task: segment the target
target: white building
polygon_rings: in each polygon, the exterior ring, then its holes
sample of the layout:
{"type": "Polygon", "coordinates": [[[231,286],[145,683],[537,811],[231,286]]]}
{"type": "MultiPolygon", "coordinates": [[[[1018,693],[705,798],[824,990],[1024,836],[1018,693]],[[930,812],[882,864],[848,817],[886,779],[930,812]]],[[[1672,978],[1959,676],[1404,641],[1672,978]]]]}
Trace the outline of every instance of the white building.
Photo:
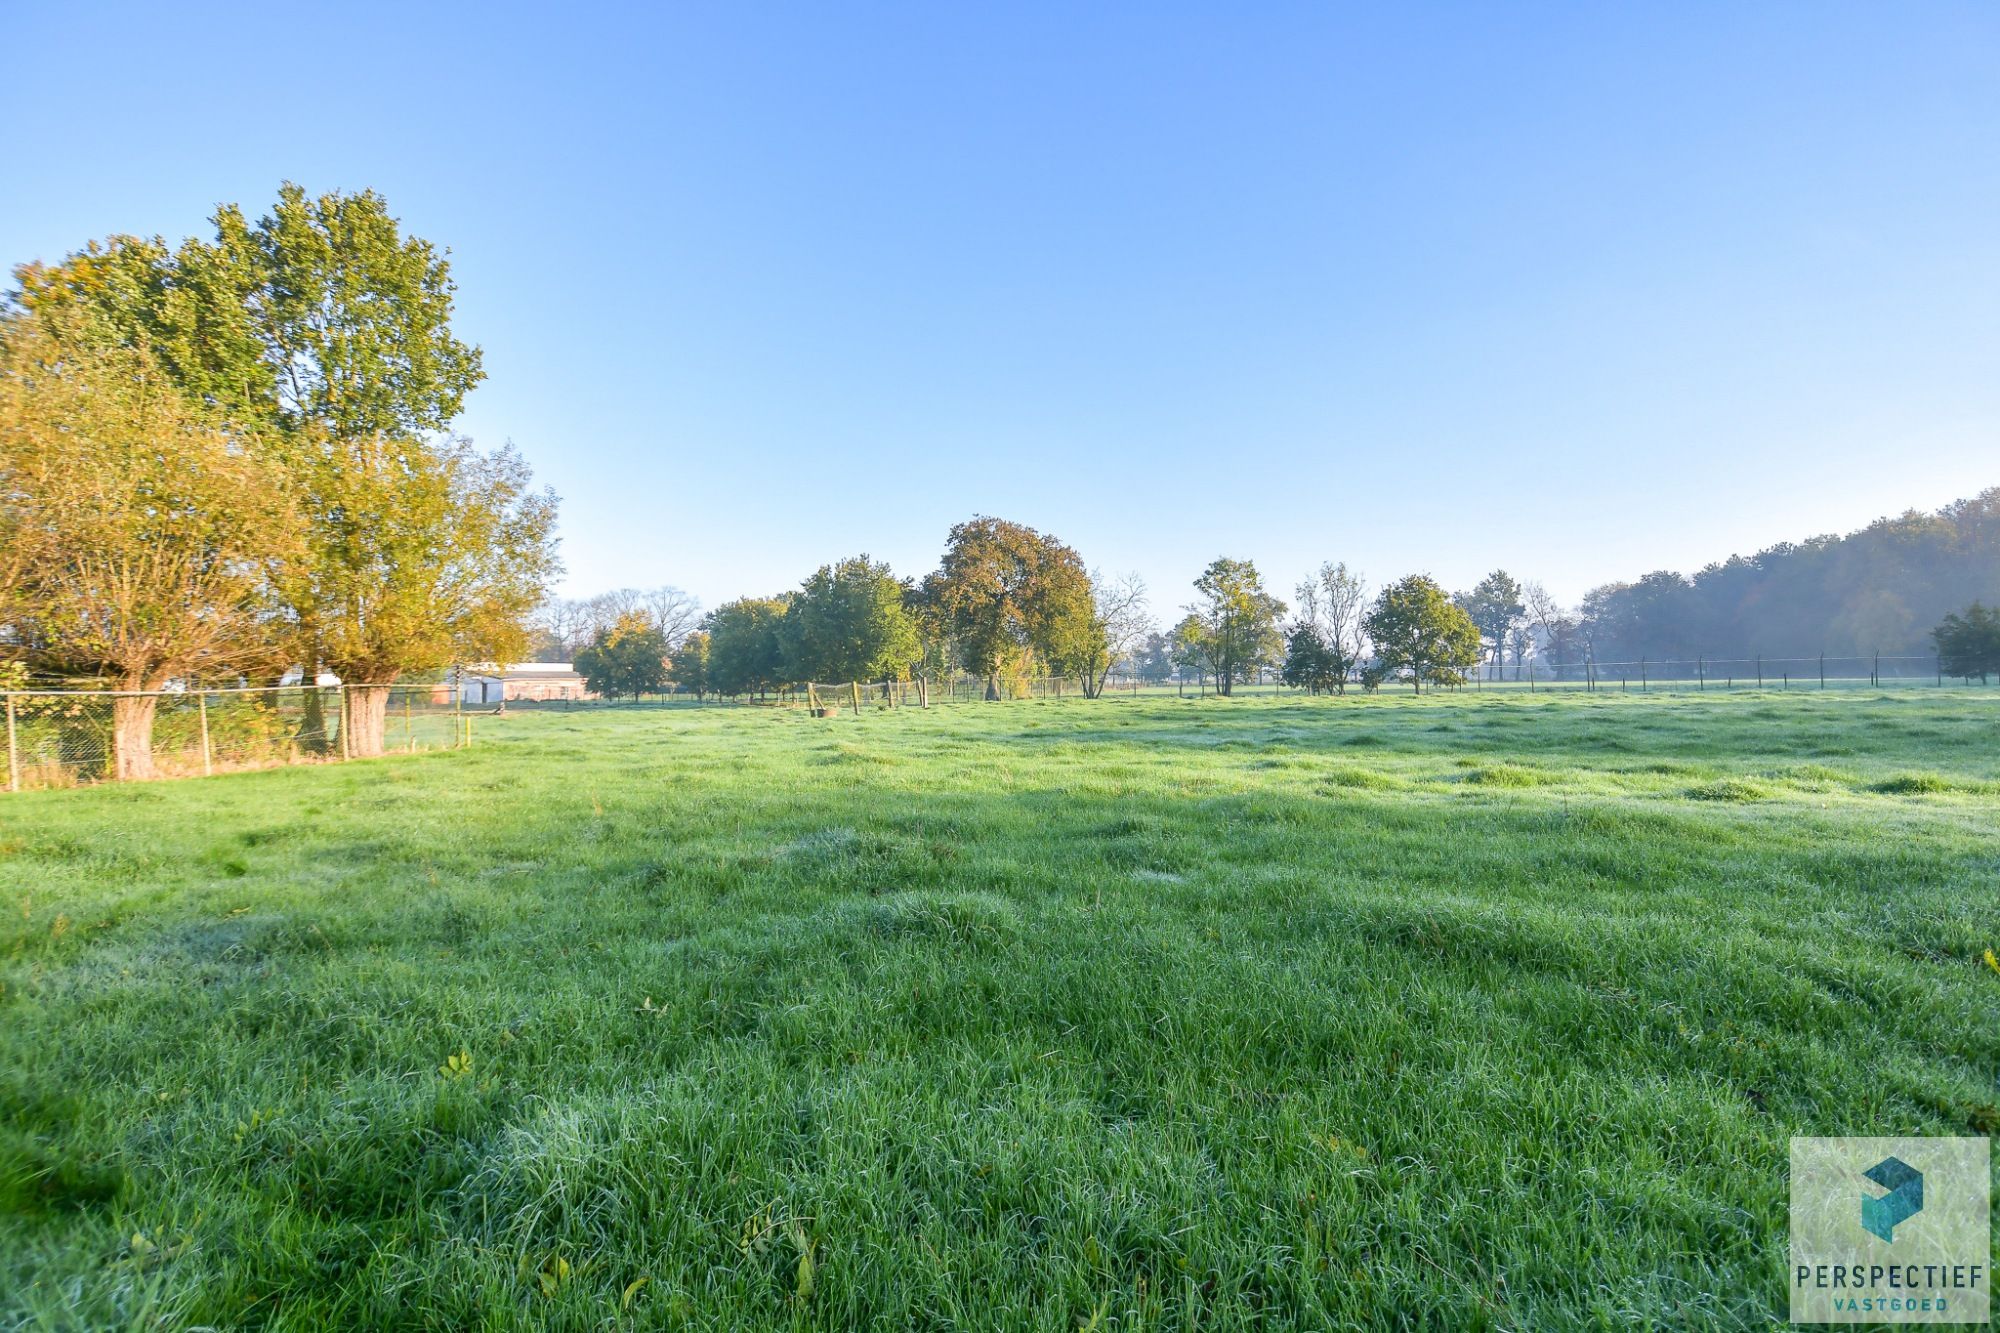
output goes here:
{"type": "Polygon", "coordinates": [[[498,664],[487,663],[466,668],[460,679],[460,698],[466,706],[496,706],[504,702],[570,700],[592,698],[583,680],[570,663],[532,663],[498,664]]]}

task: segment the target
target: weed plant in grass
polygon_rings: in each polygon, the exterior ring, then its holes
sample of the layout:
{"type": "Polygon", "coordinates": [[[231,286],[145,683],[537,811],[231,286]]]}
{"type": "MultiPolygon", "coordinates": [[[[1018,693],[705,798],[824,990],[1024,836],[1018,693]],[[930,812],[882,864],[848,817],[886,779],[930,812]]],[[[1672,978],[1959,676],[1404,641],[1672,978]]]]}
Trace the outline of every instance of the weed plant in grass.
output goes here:
{"type": "Polygon", "coordinates": [[[2000,977],[1981,957],[2000,942],[2000,695],[1945,690],[1916,696],[1471,695],[1310,700],[1024,702],[822,719],[769,709],[546,713],[495,721],[471,752],[0,799],[0,1327],[316,1327],[1757,1328],[1783,1319],[1788,1136],[1995,1133],[2000,977]]]}

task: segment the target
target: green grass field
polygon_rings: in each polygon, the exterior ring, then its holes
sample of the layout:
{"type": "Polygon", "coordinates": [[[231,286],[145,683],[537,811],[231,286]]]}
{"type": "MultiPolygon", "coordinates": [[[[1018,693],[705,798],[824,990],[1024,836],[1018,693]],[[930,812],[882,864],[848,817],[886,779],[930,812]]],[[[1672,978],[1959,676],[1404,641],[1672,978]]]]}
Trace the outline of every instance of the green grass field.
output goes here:
{"type": "Polygon", "coordinates": [[[1939,692],[1020,702],[822,720],[762,709],[551,713],[487,722],[472,751],[0,800],[0,1326],[1331,1328],[1763,1327],[1784,1320],[1787,1136],[2000,1131],[2000,976],[1981,960],[2000,934],[2000,690],[1939,692]]]}

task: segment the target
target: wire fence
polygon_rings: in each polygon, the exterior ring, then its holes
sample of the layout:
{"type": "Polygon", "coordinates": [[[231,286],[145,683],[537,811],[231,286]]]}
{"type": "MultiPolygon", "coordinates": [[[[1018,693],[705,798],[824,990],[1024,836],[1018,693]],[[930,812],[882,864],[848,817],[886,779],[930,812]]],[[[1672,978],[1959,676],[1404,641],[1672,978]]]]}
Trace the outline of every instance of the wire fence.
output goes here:
{"type": "Polygon", "coordinates": [[[1985,683],[1983,677],[1953,677],[1938,656],[1818,656],[1807,657],[1671,658],[1576,663],[1553,666],[1545,661],[1527,667],[1482,665],[1461,688],[1582,689],[1724,689],[1866,688],[1985,683]]]}
{"type": "Polygon", "coordinates": [[[328,762],[375,753],[405,753],[469,745],[473,726],[452,686],[389,685],[380,706],[380,735],[364,737],[347,723],[352,716],[358,728],[365,709],[349,707],[350,691],[337,685],[127,692],[92,690],[5,692],[7,791],[68,787],[125,777],[174,778],[302,763],[328,762]]]}
{"type": "MultiPolygon", "coordinates": [[[[1457,691],[1714,691],[1879,689],[1986,685],[1987,678],[1952,676],[1935,656],[1680,658],[1578,663],[1559,667],[1533,661],[1520,669],[1482,667],[1446,689],[1457,691]]],[[[986,679],[961,675],[927,682],[819,683],[784,687],[771,693],[767,702],[811,708],[822,715],[884,707],[940,705],[998,699],[1053,699],[1086,697],[1078,677],[1046,675],[999,677],[990,693],[986,679]]],[[[1285,684],[1276,666],[1264,666],[1222,689],[1213,678],[1195,674],[1144,677],[1115,673],[1103,678],[1096,697],[1109,699],[1228,696],[1240,698],[1307,696],[1308,690],[1285,684]]],[[[1392,676],[1370,685],[1358,670],[1341,683],[1345,693],[1409,690],[1412,682],[1392,676]]]]}
{"type": "MultiPolygon", "coordinates": [[[[1553,663],[1542,657],[1519,664],[1486,662],[1446,689],[1521,691],[1839,689],[1985,684],[1983,677],[1952,677],[1936,656],[1827,656],[1715,658],[1701,657],[1553,663]]],[[[822,713],[855,712],[869,708],[924,707],[999,699],[1059,699],[1088,697],[1080,679],[1073,675],[1002,675],[994,678],[954,675],[889,681],[787,683],[731,694],[675,688],[638,697],[537,700],[507,699],[499,711],[750,706],[805,708],[822,713]]],[[[1224,693],[1213,678],[1195,673],[1141,675],[1114,671],[1097,684],[1096,698],[1203,697],[1224,693]]],[[[1277,697],[1308,694],[1305,689],[1284,684],[1277,664],[1264,664],[1228,685],[1231,697],[1277,697]]],[[[1411,688],[1408,679],[1392,676],[1369,684],[1358,667],[1340,686],[1348,694],[1411,688]]]]}
{"type": "MultiPolygon", "coordinates": [[[[7,791],[68,787],[125,777],[169,778],[470,745],[475,712],[466,710],[456,685],[438,683],[379,687],[303,686],[125,692],[94,690],[33,690],[4,693],[7,791]],[[379,707],[349,707],[355,696],[380,689],[379,707]],[[359,735],[371,713],[379,735],[359,735]],[[147,714],[145,725],[134,727],[134,710],[147,714]]],[[[1555,665],[1532,661],[1519,670],[1487,664],[1451,689],[1462,691],[1738,691],[1929,688],[1989,684],[1983,677],[1951,677],[1936,657],[1933,656],[1675,658],[1555,665]]],[[[676,690],[634,701],[574,700],[509,700],[478,711],[486,714],[596,708],[762,706],[807,708],[823,716],[895,708],[945,706],[999,699],[1055,700],[1087,697],[1076,676],[1005,675],[991,679],[960,674],[932,679],[790,684],[732,696],[676,690]]],[[[1210,678],[1111,674],[1098,683],[1096,698],[1202,698],[1222,692],[1210,678]]],[[[1287,685],[1267,666],[1229,685],[1231,697],[1303,697],[1307,691],[1287,685]]],[[[1369,689],[1356,676],[1344,688],[1355,694],[1369,689]]],[[[1391,678],[1375,689],[1409,688],[1391,678]]]]}

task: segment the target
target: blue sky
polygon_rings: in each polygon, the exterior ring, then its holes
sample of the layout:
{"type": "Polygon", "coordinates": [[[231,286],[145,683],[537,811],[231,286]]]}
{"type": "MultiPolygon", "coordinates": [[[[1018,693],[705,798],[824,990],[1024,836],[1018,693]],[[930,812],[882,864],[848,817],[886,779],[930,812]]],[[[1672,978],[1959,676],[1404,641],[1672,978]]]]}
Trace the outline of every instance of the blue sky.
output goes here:
{"type": "Polygon", "coordinates": [[[931,567],[951,522],[989,512],[1052,530],[1106,570],[1142,572],[1163,615],[1216,554],[1254,558],[1281,592],[1323,559],[1345,559],[1379,579],[1422,569],[1457,587],[1500,565],[1563,593],[1947,501],[2000,482],[2000,6],[1927,4],[814,6],[260,6],[186,5],[9,7],[0,115],[17,147],[0,182],[0,260],[55,258],[97,235],[200,232],[218,200],[262,212],[280,183],[383,192],[408,229],[452,248],[461,334],[485,347],[488,372],[461,425],[482,444],[513,440],[561,496],[570,591],[671,581],[715,602],[793,585],[817,563],[865,550],[912,574],[931,567]]]}

